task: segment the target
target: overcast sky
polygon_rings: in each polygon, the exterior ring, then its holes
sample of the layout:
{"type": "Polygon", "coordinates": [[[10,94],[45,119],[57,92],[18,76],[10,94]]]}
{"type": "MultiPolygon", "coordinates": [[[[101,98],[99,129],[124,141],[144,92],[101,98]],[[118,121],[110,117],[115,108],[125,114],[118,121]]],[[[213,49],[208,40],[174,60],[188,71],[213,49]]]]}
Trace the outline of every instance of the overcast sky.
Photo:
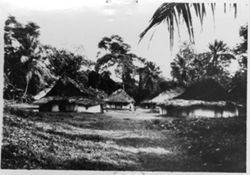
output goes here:
{"type": "MultiPolygon", "coordinates": [[[[163,1],[161,0],[139,0],[139,3],[135,3],[135,0],[111,0],[111,3],[105,4],[106,0],[15,0],[0,0],[1,16],[6,19],[8,15],[14,15],[18,21],[24,23],[31,21],[37,23],[40,27],[40,41],[44,44],[49,44],[58,48],[65,48],[74,52],[77,47],[81,48],[77,51],[85,55],[90,59],[95,61],[97,52],[97,43],[105,36],[110,36],[113,34],[117,34],[124,38],[125,42],[131,45],[132,51],[138,55],[154,62],[160,66],[165,77],[170,77],[170,63],[175,55],[179,45],[188,39],[187,32],[183,25],[180,38],[176,34],[175,41],[175,45],[172,53],[170,50],[169,43],[169,35],[166,24],[161,25],[149,32],[139,45],[139,35],[147,26],[154,12],[160,5],[163,1]],[[152,43],[149,42],[151,35],[155,31],[152,43]]],[[[223,4],[216,4],[215,21],[213,21],[213,17],[209,9],[202,29],[198,21],[194,18],[196,49],[200,51],[207,51],[208,44],[216,39],[225,41],[231,48],[241,41],[239,35],[239,30],[240,26],[246,24],[248,19],[248,6],[244,3],[240,3],[238,6],[237,18],[234,18],[233,10],[228,9],[225,15],[223,4]]]]}

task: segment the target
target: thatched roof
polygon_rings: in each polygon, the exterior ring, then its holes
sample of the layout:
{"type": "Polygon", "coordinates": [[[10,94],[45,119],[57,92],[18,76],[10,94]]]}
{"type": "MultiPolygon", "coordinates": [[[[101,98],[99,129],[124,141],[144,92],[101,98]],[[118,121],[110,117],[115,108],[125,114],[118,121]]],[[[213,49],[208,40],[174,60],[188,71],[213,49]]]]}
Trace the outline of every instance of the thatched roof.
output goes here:
{"type": "Polygon", "coordinates": [[[63,76],[58,80],[57,80],[55,84],[49,88],[47,88],[36,95],[37,99],[38,100],[33,103],[36,104],[43,104],[48,103],[54,101],[60,101],[72,103],[82,104],[88,106],[92,106],[98,104],[102,102],[99,98],[98,100],[97,92],[93,90],[84,88],[81,88],[75,81],[68,77],[64,76],[63,76]]]}
{"type": "Polygon", "coordinates": [[[213,79],[209,78],[210,79],[205,79],[194,84],[187,88],[184,93],[174,98],[177,99],[196,100],[211,101],[225,101],[229,100],[229,95],[221,85],[213,79]]]}
{"type": "Polygon", "coordinates": [[[160,104],[160,106],[169,106],[182,107],[199,106],[205,106],[209,107],[209,106],[213,107],[217,106],[215,107],[224,107],[241,106],[238,104],[233,102],[221,101],[211,101],[195,100],[191,100],[177,99],[174,99],[170,100],[160,104]]]}
{"type": "Polygon", "coordinates": [[[183,93],[184,91],[184,89],[182,88],[174,88],[176,89],[171,89],[161,93],[157,96],[152,99],[148,100],[145,100],[140,103],[145,104],[150,103],[154,104],[152,103],[156,104],[163,103],[168,100],[172,99],[177,96],[183,93]]]}
{"type": "Polygon", "coordinates": [[[36,104],[44,104],[54,102],[72,103],[76,104],[80,104],[86,106],[92,106],[97,105],[103,103],[100,99],[94,98],[87,98],[76,96],[78,97],[69,97],[53,96],[48,96],[50,97],[45,97],[38,100],[33,103],[36,104]]]}
{"type": "Polygon", "coordinates": [[[54,85],[51,86],[46,88],[45,88],[37,94],[34,96],[33,97],[34,100],[38,100],[42,98],[52,89],[54,85]]]}
{"type": "Polygon", "coordinates": [[[82,88],[75,82],[75,81],[70,78],[66,76],[62,76],[55,84],[51,89],[44,97],[55,96],[71,97],[72,96],[81,96],[90,97],[95,95],[89,90],[84,88],[82,88]]]}
{"type": "Polygon", "coordinates": [[[133,102],[134,104],[135,100],[131,97],[122,89],[118,89],[118,90],[112,93],[109,97],[104,100],[107,102],[122,103],[129,103],[133,102]]]}

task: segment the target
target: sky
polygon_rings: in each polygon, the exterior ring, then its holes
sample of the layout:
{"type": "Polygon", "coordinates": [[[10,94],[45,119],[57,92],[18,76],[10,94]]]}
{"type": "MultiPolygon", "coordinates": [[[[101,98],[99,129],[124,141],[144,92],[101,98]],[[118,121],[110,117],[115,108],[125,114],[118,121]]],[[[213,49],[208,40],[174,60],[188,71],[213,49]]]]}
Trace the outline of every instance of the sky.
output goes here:
{"type": "MultiPolygon", "coordinates": [[[[86,55],[88,59],[95,61],[98,50],[97,46],[99,41],[106,36],[110,36],[113,34],[117,34],[124,38],[125,42],[131,45],[132,51],[138,55],[156,63],[161,68],[164,77],[170,77],[170,64],[178,50],[179,46],[185,41],[188,41],[188,35],[184,26],[181,26],[181,35],[179,38],[176,32],[173,51],[170,50],[169,41],[169,35],[166,24],[162,24],[152,29],[138,45],[139,35],[147,26],[155,10],[162,4],[163,0],[141,0],[137,3],[133,0],[108,0],[111,2],[106,4],[106,0],[27,0],[0,0],[0,14],[2,19],[6,20],[8,15],[14,15],[19,22],[26,23],[31,21],[37,23],[40,27],[40,41],[44,44],[49,44],[58,48],[63,48],[81,54],[86,55]],[[154,32],[154,37],[150,43],[150,37],[154,32]]],[[[239,35],[239,30],[240,26],[246,24],[248,20],[248,5],[243,1],[239,1],[238,8],[237,18],[234,18],[234,11],[228,7],[227,13],[224,13],[224,8],[223,4],[217,3],[214,19],[212,13],[208,10],[204,23],[202,27],[197,19],[194,17],[195,48],[201,52],[207,50],[208,44],[217,39],[225,41],[229,47],[234,47],[237,43],[241,42],[239,35]]]]}

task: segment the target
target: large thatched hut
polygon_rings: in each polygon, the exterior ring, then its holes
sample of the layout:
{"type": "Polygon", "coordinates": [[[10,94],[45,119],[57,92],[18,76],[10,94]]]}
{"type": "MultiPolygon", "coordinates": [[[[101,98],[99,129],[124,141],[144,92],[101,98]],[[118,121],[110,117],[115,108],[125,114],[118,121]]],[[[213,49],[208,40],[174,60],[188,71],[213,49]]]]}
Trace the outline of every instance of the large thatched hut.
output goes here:
{"type": "Polygon", "coordinates": [[[134,106],[135,100],[131,97],[122,89],[118,89],[118,90],[112,93],[109,97],[105,99],[106,105],[106,109],[127,109],[133,111],[135,110],[134,106]]]}
{"type": "Polygon", "coordinates": [[[177,87],[177,88],[170,89],[165,91],[161,93],[157,96],[151,99],[142,101],[141,104],[142,107],[147,108],[154,108],[159,104],[163,103],[168,100],[172,99],[177,96],[183,93],[184,92],[184,88],[177,87]]]}
{"type": "Polygon", "coordinates": [[[44,90],[46,92],[39,92],[40,96],[36,96],[41,98],[37,100],[34,103],[39,105],[39,111],[50,112],[60,112],[58,111],[67,112],[83,112],[98,113],[102,112],[102,101],[96,97],[96,94],[92,91],[88,89],[82,88],[80,88],[78,84],[73,80],[69,77],[63,76],[51,87],[44,90]]]}
{"type": "Polygon", "coordinates": [[[188,87],[184,93],[178,96],[171,100],[166,101],[160,104],[161,114],[167,114],[168,116],[185,117],[230,117],[239,116],[239,110],[240,106],[233,102],[229,101],[229,95],[219,83],[212,79],[205,79],[198,82],[188,87]]]}

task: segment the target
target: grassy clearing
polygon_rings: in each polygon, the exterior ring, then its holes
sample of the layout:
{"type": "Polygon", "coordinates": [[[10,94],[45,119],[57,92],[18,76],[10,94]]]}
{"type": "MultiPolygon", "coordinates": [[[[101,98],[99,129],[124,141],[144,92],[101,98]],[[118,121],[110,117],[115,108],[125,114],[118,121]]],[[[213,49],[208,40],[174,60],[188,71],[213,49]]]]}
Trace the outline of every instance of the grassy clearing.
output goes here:
{"type": "MultiPolygon", "coordinates": [[[[42,113],[36,113],[10,109],[5,109],[3,121],[3,139],[1,168],[7,169],[53,169],[106,170],[117,170],[184,171],[199,171],[244,172],[246,167],[246,126],[244,118],[219,119],[181,119],[175,118],[143,119],[143,114],[135,113],[132,118],[128,113],[117,112],[115,116],[114,112],[104,114],[42,113]]],[[[150,114],[146,113],[144,118],[150,114]]]]}

